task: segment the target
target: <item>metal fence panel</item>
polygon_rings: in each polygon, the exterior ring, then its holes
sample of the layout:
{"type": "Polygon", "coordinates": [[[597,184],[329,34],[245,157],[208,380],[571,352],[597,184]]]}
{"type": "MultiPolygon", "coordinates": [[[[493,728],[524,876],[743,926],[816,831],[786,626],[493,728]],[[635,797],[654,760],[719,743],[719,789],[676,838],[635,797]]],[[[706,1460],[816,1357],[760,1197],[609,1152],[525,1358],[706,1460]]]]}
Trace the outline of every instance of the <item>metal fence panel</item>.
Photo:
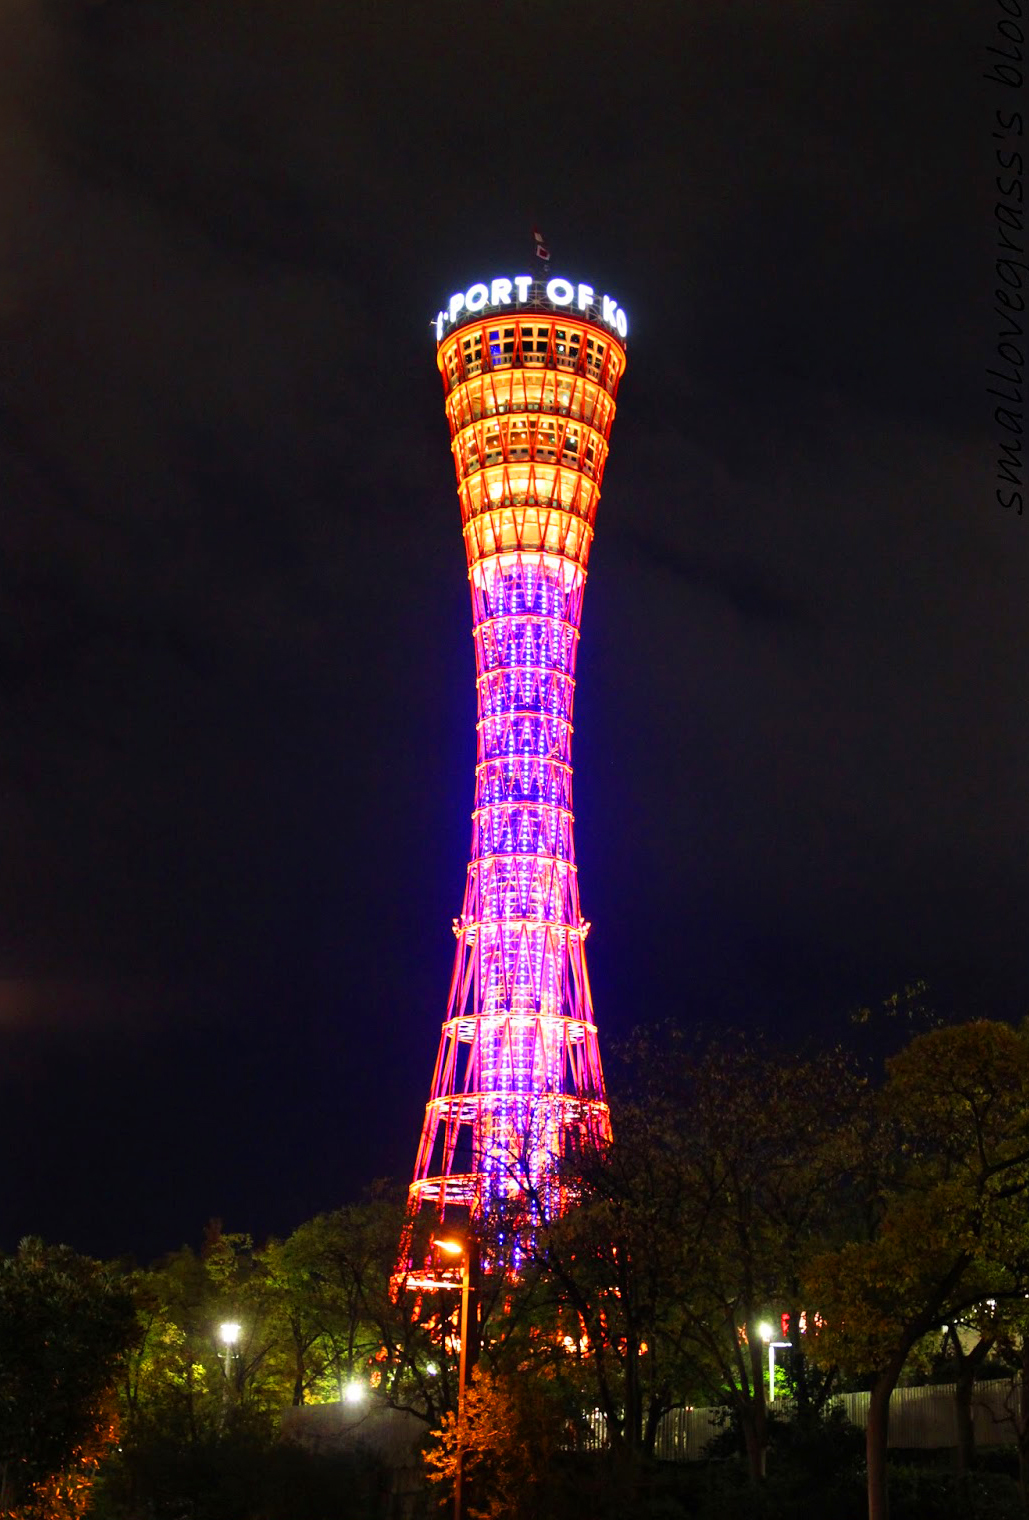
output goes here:
{"type": "MultiPolygon", "coordinates": [[[[901,1387],[894,1392],[890,1408],[889,1445],[894,1448],[915,1449],[948,1448],[956,1447],[955,1384],[919,1387],[901,1387]]],[[[655,1455],[662,1460],[684,1462],[703,1459],[705,1446],[721,1430],[725,1412],[717,1408],[679,1408],[666,1413],[658,1427],[655,1455]]],[[[1018,1387],[1007,1379],[976,1383],[972,1400],[976,1444],[984,1446],[1014,1443],[1016,1433],[1011,1410],[1017,1410],[1018,1387]]],[[[859,1392],[840,1395],[833,1403],[842,1407],[848,1420],[863,1430],[867,1423],[870,1394],[859,1392]]],[[[780,1400],[770,1407],[787,1417],[793,1408],[790,1401],[780,1400]]]]}

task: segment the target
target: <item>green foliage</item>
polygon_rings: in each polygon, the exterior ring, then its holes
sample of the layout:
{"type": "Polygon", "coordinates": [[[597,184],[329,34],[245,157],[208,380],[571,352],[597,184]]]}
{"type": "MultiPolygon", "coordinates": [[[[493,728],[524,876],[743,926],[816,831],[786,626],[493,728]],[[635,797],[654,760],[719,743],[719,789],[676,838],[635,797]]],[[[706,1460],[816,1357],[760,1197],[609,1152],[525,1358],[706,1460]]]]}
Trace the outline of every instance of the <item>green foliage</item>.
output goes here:
{"type": "Polygon", "coordinates": [[[824,1473],[852,1472],[863,1456],[864,1436],[863,1431],[848,1420],[841,1404],[828,1406],[815,1421],[778,1420],[773,1427],[772,1448],[772,1464],[774,1472],[793,1471],[810,1479],[824,1473]]]}
{"type": "MultiPolygon", "coordinates": [[[[770,1412],[768,1426],[771,1474],[789,1470],[806,1481],[828,1473],[852,1470],[864,1453],[864,1433],[848,1421],[841,1405],[835,1404],[824,1408],[815,1419],[804,1420],[778,1411],[770,1412]]],[[[743,1458],[747,1451],[738,1411],[726,1408],[721,1411],[720,1429],[704,1448],[705,1460],[720,1461],[733,1457],[743,1458]]]]}
{"type": "Polygon", "coordinates": [[[1029,1038],[1006,1025],[980,1021],[919,1036],[888,1064],[889,1079],[877,1103],[878,1134],[865,1181],[867,1233],[814,1260],[807,1275],[808,1296],[826,1320],[816,1340],[819,1358],[840,1363],[854,1373],[875,1373],[905,1358],[920,1337],[984,1300],[1021,1294],[1029,1282],[1029,1239],[1025,1204],[1029,1193],[1029,1038]]]}
{"type": "Polygon", "coordinates": [[[344,1386],[364,1373],[382,1342],[371,1318],[382,1280],[382,1251],[387,1234],[396,1251],[396,1212],[383,1209],[381,1202],[368,1206],[353,1206],[319,1216],[299,1227],[284,1243],[270,1242],[262,1254],[262,1265],[277,1301],[278,1323],[289,1352],[293,1379],[292,1402],[297,1403],[339,1398],[344,1386]]]}
{"type": "Polygon", "coordinates": [[[915,1465],[890,1464],[890,1520],[984,1520],[1024,1520],[1025,1513],[1014,1480],[1002,1474],[985,1472],[963,1476],[915,1465]]]}
{"type": "MultiPolygon", "coordinates": [[[[751,1485],[723,1469],[696,1498],[696,1508],[682,1508],[678,1513],[696,1520],[795,1520],[802,1515],[831,1515],[833,1520],[867,1520],[866,1478],[859,1463],[814,1473],[770,1466],[768,1481],[757,1494],[751,1485]]],[[[993,1474],[978,1474],[966,1481],[951,1473],[923,1467],[890,1465],[890,1520],[1025,1520],[1015,1483],[1009,1478],[993,1474]]]]}
{"type": "MultiPolygon", "coordinates": [[[[562,1179],[574,1206],[544,1223],[515,1272],[495,1266],[524,1228],[526,1212],[476,1221],[490,1269],[474,1280],[480,1357],[469,1390],[463,1438],[469,1520],[714,1520],[790,1520],[808,1510],[847,1520],[866,1514],[860,1435],[831,1409],[840,1369],[872,1386],[867,1481],[884,1515],[887,1396],[901,1374],[940,1372],[944,1324],[950,1361],[964,1387],[989,1356],[1007,1367],[1029,1406],[1029,1031],[981,1022],[919,1034],[889,1063],[886,1086],[874,1093],[842,1051],[785,1054],[733,1035],[703,1041],[672,1027],[636,1035],[624,1055],[629,1077],[614,1107],[615,1141],[603,1155],[580,1156],[562,1179]],[[651,1460],[660,1417],[680,1403],[726,1406],[725,1460],[675,1467],[651,1460]],[[795,1412],[788,1421],[768,1407],[762,1320],[775,1325],[789,1315],[793,1346],[776,1360],[795,1412]],[[587,1453],[585,1411],[603,1411],[613,1449],[587,1453]]],[[[212,1226],[199,1253],[183,1248],[151,1269],[121,1276],[62,1249],[29,1242],[0,1265],[0,1458],[21,1486],[21,1520],[80,1520],[89,1482],[69,1479],[70,1463],[86,1471],[113,1437],[103,1395],[117,1373],[121,1440],[93,1495],[96,1520],[335,1520],[384,1514],[387,1474],[368,1456],[315,1456],[277,1442],[286,1405],[337,1400],[355,1379],[376,1399],[416,1413],[438,1432],[428,1467],[444,1493],[455,1472],[459,1293],[453,1287],[396,1295],[390,1284],[405,1220],[403,1195],[378,1186],[364,1202],[323,1215],[265,1246],[212,1226]],[[226,1319],[243,1327],[231,1350],[217,1336],[226,1319]]],[[[1013,1514],[1011,1478],[976,1471],[967,1452],[963,1477],[891,1467],[892,1520],[1013,1514]]],[[[1015,1422],[1020,1482],[1029,1494],[1029,1418],[1015,1422]]]]}
{"type": "Polygon", "coordinates": [[[565,1431],[560,1393],[547,1378],[506,1377],[487,1370],[469,1383],[462,1423],[452,1413],[445,1416],[425,1456],[429,1480],[453,1489],[460,1449],[464,1490],[464,1511],[469,1520],[489,1520],[502,1514],[506,1520],[535,1520],[547,1502],[546,1488],[553,1484],[556,1458],[565,1431]]]}
{"type": "Polygon", "coordinates": [[[238,1426],[224,1432],[210,1431],[198,1441],[185,1446],[170,1436],[151,1440],[144,1454],[144,1466],[131,1469],[122,1461],[107,1464],[90,1509],[91,1520],[116,1520],[139,1513],[141,1495],[145,1496],[146,1513],[158,1520],[169,1520],[187,1513],[193,1520],[381,1520],[388,1514],[389,1475],[381,1463],[367,1452],[312,1453],[291,1444],[269,1441],[262,1432],[238,1426]]]}
{"type": "MultiPolygon", "coordinates": [[[[741,1466],[731,1463],[693,1464],[687,1467],[647,1466],[631,1477],[611,1462],[581,1462],[555,1508],[546,1512],[547,1520],[686,1520],[797,1520],[801,1516],[831,1516],[833,1520],[867,1520],[867,1493],[862,1463],[851,1456],[844,1462],[807,1468],[773,1457],[766,1482],[756,1490],[741,1466]]],[[[891,1520],[1018,1520],[1025,1516],[1012,1478],[985,1472],[965,1482],[952,1473],[935,1468],[891,1464],[891,1520]]]]}
{"type": "MultiPolygon", "coordinates": [[[[630,1450],[650,1450],[660,1415],[679,1402],[729,1403],[746,1432],[752,1463],[759,1472],[767,1442],[766,1358],[759,1324],[786,1309],[799,1320],[802,1274],[811,1252],[844,1234],[848,1196],[840,1185],[855,1163],[858,1112],[865,1097],[864,1083],[840,1050],[809,1056],[771,1051],[738,1036],[703,1043],[670,1026],[658,1033],[638,1032],[626,1053],[631,1075],[624,1098],[613,1106],[614,1143],[603,1157],[585,1158],[573,1183],[579,1206],[554,1224],[542,1243],[544,1261],[586,1329],[596,1398],[618,1440],[630,1450]]],[[[798,1334],[793,1349],[791,1394],[815,1411],[831,1390],[832,1377],[811,1375],[798,1334]]]]}
{"type": "Polygon", "coordinates": [[[43,1485],[67,1468],[84,1448],[93,1446],[111,1421],[104,1404],[135,1330],[131,1297],[109,1269],[62,1246],[47,1246],[36,1238],[23,1239],[16,1254],[0,1261],[0,1508],[26,1494],[34,1485],[43,1485]]]}
{"type": "MultiPolygon", "coordinates": [[[[815,1357],[871,1378],[867,1433],[869,1513],[871,1520],[885,1520],[887,1509],[886,1447],[889,1400],[908,1359],[923,1336],[990,1301],[1021,1300],[1029,1286],[1029,1032],[982,1020],[921,1035],[887,1063],[888,1081],[875,1103],[859,1183],[864,1196],[865,1231],[812,1261],[806,1276],[809,1299],[822,1318],[814,1345],[815,1357]]],[[[967,1417],[964,1458],[967,1466],[967,1417]]]]}
{"type": "MultiPolygon", "coordinates": [[[[344,1383],[356,1377],[369,1385],[381,1339],[371,1319],[373,1301],[387,1290],[386,1241],[394,1254],[402,1217],[376,1200],[309,1221],[285,1241],[255,1247],[249,1237],[209,1228],[201,1254],[184,1248],[130,1279],[138,1320],[138,1342],[126,1365],[121,1391],[122,1450],[106,1476],[105,1501],[109,1515],[133,1514],[144,1504],[160,1514],[265,1515],[257,1473],[265,1489],[283,1465],[302,1458],[283,1456],[276,1442],[281,1413],[291,1403],[339,1399],[344,1383]],[[229,1349],[219,1339],[219,1324],[232,1320],[241,1326],[238,1341],[229,1349]]],[[[308,1463],[303,1469],[308,1476],[322,1470],[308,1463]]]]}

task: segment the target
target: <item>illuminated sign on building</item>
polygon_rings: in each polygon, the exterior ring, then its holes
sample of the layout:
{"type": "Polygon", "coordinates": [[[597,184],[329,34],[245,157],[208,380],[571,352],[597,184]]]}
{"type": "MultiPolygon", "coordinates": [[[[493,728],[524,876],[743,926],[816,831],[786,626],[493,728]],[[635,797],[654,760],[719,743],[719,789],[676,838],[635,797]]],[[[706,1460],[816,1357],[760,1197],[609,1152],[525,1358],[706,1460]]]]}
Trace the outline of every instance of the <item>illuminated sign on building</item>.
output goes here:
{"type": "Polygon", "coordinates": [[[597,318],[624,339],[627,334],[627,319],[624,310],[606,294],[597,299],[592,286],[582,282],[574,283],[562,277],[549,278],[544,286],[527,274],[512,278],[495,278],[490,283],[478,282],[465,291],[453,294],[446,308],[438,312],[435,322],[437,341],[441,343],[446,328],[479,312],[512,306],[523,306],[544,303],[556,308],[571,308],[597,318]]]}

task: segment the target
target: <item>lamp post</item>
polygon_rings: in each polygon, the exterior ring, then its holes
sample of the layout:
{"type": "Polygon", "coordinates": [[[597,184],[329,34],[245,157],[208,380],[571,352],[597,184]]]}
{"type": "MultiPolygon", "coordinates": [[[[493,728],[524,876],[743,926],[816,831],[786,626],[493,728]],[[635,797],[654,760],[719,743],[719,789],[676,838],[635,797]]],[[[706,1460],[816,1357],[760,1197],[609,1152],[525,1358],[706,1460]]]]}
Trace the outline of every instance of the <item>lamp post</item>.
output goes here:
{"type": "Polygon", "coordinates": [[[769,1403],[775,1402],[775,1369],[776,1363],[775,1356],[776,1350],[792,1349],[792,1342],[787,1340],[768,1341],[769,1381],[769,1403]]]}
{"type": "Polygon", "coordinates": [[[462,1490],[464,1439],[464,1426],[468,1337],[468,1319],[470,1288],[470,1253],[467,1245],[460,1240],[434,1238],[433,1245],[448,1255],[461,1258],[461,1294],[459,1373],[454,1502],[454,1520],[462,1520],[462,1490]]]}
{"type": "Polygon", "coordinates": [[[239,1322],[231,1321],[225,1321],[218,1326],[218,1336],[224,1348],[224,1366],[226,1382],[226,1396],[230,1393],[232,1381],[231,1374],[235,1348],[239,1340],[242,1328],[239,1322]]]}
{"type": "Polygon", "coordinates": [[[762,1340],[768,1349],[769,1363],[769,1402],[774,1401],[774,1351],[770,1349],[771,1344],[774,1334],[774,1327],[767,1321],[763,1321],[757,1327],[762,1340]]]}
{"type": "Polygon", "coordinates": [[[759,1325],[759,1332],[767,1348],[768,1360],[769,1404],[775,1403],[775,1353],[777,1349],[786,1349],[792,1347],[792,1342],[788,1340],[773,1340],[774,1328],[770,1323],[764,1322],[759,1325]]]}

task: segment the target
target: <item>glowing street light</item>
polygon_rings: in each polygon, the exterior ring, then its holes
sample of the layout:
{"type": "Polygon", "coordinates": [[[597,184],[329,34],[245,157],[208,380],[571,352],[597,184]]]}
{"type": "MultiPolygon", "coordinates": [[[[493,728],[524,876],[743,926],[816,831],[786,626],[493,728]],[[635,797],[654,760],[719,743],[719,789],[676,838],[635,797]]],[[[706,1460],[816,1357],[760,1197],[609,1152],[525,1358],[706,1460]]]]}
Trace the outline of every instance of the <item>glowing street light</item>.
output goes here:
{"type": "Polygon", "coordinates": [[[792,1349],[792,1342],[788,1340],[777,1340],[773,1339],[775,1332],[771,1323],[764,1321],[759,1324],[758,1329],[760,1335],[767,1347],[769,1388],[768,1393],[769,1403],[775,1403],[775,1353],[777,1349],[792,1349]]]}
{"type": "Polygon", "coordinates": [[[462,1520],[462,1488],[465,1400],[467,1365],[468,1321],[470,1283],[470,1252],[465,1242],[459,1240],[433,1237],[432,1245],[449,1256],[461,1258],[461,1290],[460,1343],[456,1461],[455,1466],[454,1520],[462,1520]]]}
{"type": "Polygon", "coordinates": [[[224,1321],[218,1327],[218,1336],[224,1347],[224,1368],[227,1385],[231,1383],[231,1369],[233,1357],[242,1332],[242,1327],[240,1323],[235,1321],[224,1321]]]}
{"type": "Polygon", "coordinates": [[[792,1342],[785,1340],[774,1340],[775,1330],[771,1322],[762,1320],[756,1327],[761,1339],[767,1348],[768,1360],[768,1395],[769,1403],[775,1403],[775,1353],[776,1349],[792,1348],[792,1342]]]}

